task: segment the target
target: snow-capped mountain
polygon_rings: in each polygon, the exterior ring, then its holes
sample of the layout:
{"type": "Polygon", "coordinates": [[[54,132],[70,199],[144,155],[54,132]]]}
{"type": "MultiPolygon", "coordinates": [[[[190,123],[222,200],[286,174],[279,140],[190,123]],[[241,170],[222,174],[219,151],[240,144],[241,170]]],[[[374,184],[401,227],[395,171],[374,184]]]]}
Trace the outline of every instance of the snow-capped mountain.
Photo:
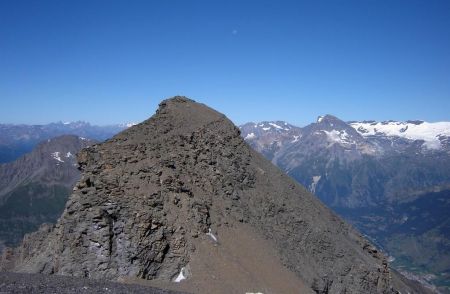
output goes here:
{"type": "Polygon", "coordinates": [[[443,147],[448,147],[446,145],[450,136],[450,122],[438,122],[432,123],[421,121],[409,121],[405,122],[391,121],[380,122],[370,121],[366,121],[362,122],[350,122],[350,125],[363,136],[368,138],[372,137],[391,138],[402,138],[413,141],[423,141],[424,148],[433,149],[439,149],[443,147]]]}
{"type": "MultiPolygon", "coordinates": [[[[396,122],[345,122],[332,115],[319,116],[316,122],[301,128],[282,121],[255,123],[248,123],[240,127],[243,138],[254,148],[298,180],[307,187],[314,187],[314,192],[331,206],[338,206],[351,207],[377,204],[379,197],[390,201],[394,201],[405,198],[404,191],[417,190],[422,190],[427,186],[443,185],[450,182],[450,173],[443,173],[439,171],[443,162],[450,161],[450,150],[449,146],[450,122],[429,123],[420,121],[396,122]],[[346,170],[351,165],[365,163],[372,161],[376,164],[389,160],[393,163],[394,159],[401,160],[403,165],[391,167],[397,169],[397,174],[393,173],[393,177],[398,176],[405,167],[414,165],[423,166],[423,172],[420,167],[402,171],[406,174],[415,175],[422,179],[411,184],[389,183],[383,193],[369,193],[367,197],[361,195],[357,190],[350,187],[341,193],[325,193],[321,195],[322,184],[327,175],[330,176],[333,167],[346,170]]],[[[355,185],[355,179],[348,178],[348,185],[355,185]]],[[[342,186],[346,181],[334,184],[342,186]]],[[[388,173],[384,169],[382,173],[388,173]]],[[[329,187],[325,190],[329,192],[329,187]]]]}
{"type": "Polygon", "coordinates": [[[422,152],[445,151],[450,152],[450,122],[442,122],[430,123],[422,121],[411,121],[403,122],[391,121],[383,122],[367,121],[359,122],[353,121],[347,123],[331,115],[318,116],[316,122],[302,128],[294,126],[284,121],[253,123],[244,124],[240,128],[244,138],[248,142],[258,151],[264,154],[270,154],[269,158],[273,159],[282,148],[288,148],[292,145],[305,145],[305,140],[311,145],[321,144],[329,148],[340,148],[349,152],[349,159],[358,155],[369,155],[384,156],[391,153],[412,152],[422,152]]]}
{"type": "Polygon", "coordinates": [[[395,122],[396,121],[382,122],[367,121],[359,122],[345,122],[331,115],[318,116],[317,121],[302,128],[293,126],[283,121],[246,124],[240,127],[242,137],[255,149],[319,197],[323,202],[352,223],[382,248],[396,258],[397,265],[404,266],[408,269],[421,268],[424,272],[434,274],[442,272],[450,272],[450,230],[448,224],[450,217],[444,210],[450,208],[450,122],[431,123],[419,121],[395,122]],[[408,242],[418,249],[408,251],[409,245],[397,246],[400,242],[408,242]],[[423,254],[428,255],[427,259],[423,259],[423,254]]]}
{"type": "Polygon", "coordinates": [[[253,142],[251,144],[254,149],[263,154],[267,158],[272,159],[277,152],[286,144],[297,142],[302,137],[301,129],[285,122],[281,121],[264,121],[266,122],[254,123],[248,123],[241,126],[240,127],[242,134],[245,134],[244,139],[249,142],[253,142]]]}

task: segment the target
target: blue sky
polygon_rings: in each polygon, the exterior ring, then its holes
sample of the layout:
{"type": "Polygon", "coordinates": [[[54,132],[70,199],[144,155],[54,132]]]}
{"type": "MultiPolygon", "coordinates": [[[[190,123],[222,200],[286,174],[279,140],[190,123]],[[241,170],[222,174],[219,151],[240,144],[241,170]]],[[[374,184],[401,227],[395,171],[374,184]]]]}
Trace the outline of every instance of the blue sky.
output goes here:
{"type": "Polygon", "coordinates": [[[175,95],[185,95],[216,108],[238,124],[246,122],[278,119],[301,125],[314,121],[319,114],[331,113],[345,120],[423,119],[431,121],[450,120],[450,1],[379,0],[281,1],[185,1],[40,1],[2,0],[0,6],[0,123],[46,123],[54,121],[84,120],[97,124],[105,124],[144,120],[153,114],[160,100],[175,95]]]}

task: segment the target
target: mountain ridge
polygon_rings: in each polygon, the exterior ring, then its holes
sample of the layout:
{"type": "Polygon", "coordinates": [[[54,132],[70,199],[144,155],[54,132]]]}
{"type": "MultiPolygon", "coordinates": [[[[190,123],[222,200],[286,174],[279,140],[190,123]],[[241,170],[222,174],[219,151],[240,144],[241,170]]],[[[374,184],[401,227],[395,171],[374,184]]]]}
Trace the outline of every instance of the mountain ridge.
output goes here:
{"type": "Polygon", "coordinates": [[[450,184],[450,150],[447,135],[450,131],[450,124],[446,122],[434,123],[440,126],[449,125],[448,129],[431,128],[427,131],[422,130],[414,136],[406,132],[414,130],[414,126],[428,127],[433,124],[420,121],[396,122],[391,121],[382,123],[371,121],[360,123],[352,122],[346,123],[333,116],[320,116],[316,122],[305,127],[296,129],[300,137],[294,143],[294,135],[287,133],[274,132],[270,129],[256,131],[257,124],[246,124],[241,126],[242,136],[251,146],[316,195],[328,206],[353,224],[381,248],[396,258],[393,262],[401,270],[411,270],[423,281],[436,283],[444,293],[450,293],[450,247],[448,217],[440,211],[449,206],[450,184]],[[390,132],[374,132],[379,125],[387,127],[390,132]],[[371,133],[360,126],[371,126],[371,133]],[[252,131],[255,135],[250,138],[246,136],[252,131]]]}
{"type": "MultiPolygon", "coordinates": [[[[266,244],[271,256],[279,256],[279,261],[297,277],[289,280],[290,285],[303,285],[318,293],[336,293],[344,291],[374,293],[391,293],[393,282],[386,260],[373,246],[322,204],[310,193],[249,147],[240,136],[240,131],[222,114],[184,97],[176,97],[162,102],[155,115],[142,123],[128,129],[103,143],[84,149],[77,155],[83,174],[68,202],[65,210],[55,227],[41,227],[40,232],[29,235],[20,247],[3,255],[2,266],[18,271],[52,273],[115,279],[126,276],[155,280],[159,279],[167,282],[187,278],[185,285],[193,284],[205,289],[211,286],[211,275],[219,269],[209,268],[209,274],[198,276],[198,270],[208,262],[208,258],[195,249],[204,246],[222,252],[234,241],[241,239],[235,232],[246,226],[266,244]],[[232,238],[227,238],[225,230],[231,232],[232,238]]],[[[238,291],[248,290],[248,286],[275,289],[280,286],[268,281],[249,277],[238,291]]],[[[397,280],[397,288],[413,290],[409,286],[397,280]]],[[[217,288],[215,293],[228,293],[226,288],[217,288]]],[[[273,274],[281,276],[281,268],[275,267],[273,274]]]]}
{"type": "Polygon", "coordinates": [[[0,124],[0,163],[10,162],[31,151],[40,143],[58,136],[65,135],[74,135],[97,141],[102,141],[111,137],[124,129],[133,125],[134,123],[121,124],[102,126],[91,125],[90,123],[81,121],[67,123],[59,122],[42,125],[8,124],[0,124]]]}

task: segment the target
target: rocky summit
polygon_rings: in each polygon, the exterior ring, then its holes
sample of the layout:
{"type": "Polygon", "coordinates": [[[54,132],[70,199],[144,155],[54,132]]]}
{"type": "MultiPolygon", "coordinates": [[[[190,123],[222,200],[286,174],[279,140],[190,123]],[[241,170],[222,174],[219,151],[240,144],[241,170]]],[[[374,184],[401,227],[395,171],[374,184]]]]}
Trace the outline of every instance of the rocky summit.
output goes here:
{"type": "Polygon", "coordinates": [[[376,293],[415,292],[407,280],[391,271],[384,256],[358,233],[328,209],[309,192],[248,146],[240,136],[240,130],[222,114],[184,97],[176,97],[161,102],[155,116],[122,132],[106,142],[83,149],[78,155],[82,177],[75,187],[57,224],[53,226],[42,226],[39,231],[26,236],[18,248],[4,252],[0,267],[8,271],[65,275],[134,282],[149,280],[156,286],[197,293],[376,293]]]}

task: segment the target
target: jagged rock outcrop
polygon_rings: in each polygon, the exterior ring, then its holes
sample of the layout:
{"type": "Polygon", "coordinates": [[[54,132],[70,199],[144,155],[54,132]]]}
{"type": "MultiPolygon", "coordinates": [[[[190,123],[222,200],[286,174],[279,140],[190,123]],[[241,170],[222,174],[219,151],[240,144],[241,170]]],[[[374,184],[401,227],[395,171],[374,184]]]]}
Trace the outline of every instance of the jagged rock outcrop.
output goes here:
{"type": "MultiPolygon", "coordinates": [[[[44,227],[38,232],[27,236],[20,247],[4,254],[2,268],[20,272],[33,272],[112,279],[133,277],[171,281],[180,276],[180,269],[190,269],[192,280],[207,278],[196,276],[195,266],[201,258],[208,259],[199,248],[214,247],[217,252],[221,251],[221,231],[245,226],[250,234],[261,236],[261,242],[251,243],[254,247],[265,246],[266,255],[275,257],[291,272],[316,293],[393,293],[391,274],[384,256],[301,186],[249,147],[240,136],[239,130],[224,115],[184,97],[175,97],[161,103],[155,115],[142,123],[126,130],[105,142],[82,150],[78,156],[82,177],[75,187],[62,216],[53,228],[44,227]]],[[[224,234],[229,241],[245,244],[241,234],[224,234]]],[[[257,275],[258,267],[257,263],[250,274],[257,275]]],[[[273,275],[281,274],[274,264],[273,275]]]]}

